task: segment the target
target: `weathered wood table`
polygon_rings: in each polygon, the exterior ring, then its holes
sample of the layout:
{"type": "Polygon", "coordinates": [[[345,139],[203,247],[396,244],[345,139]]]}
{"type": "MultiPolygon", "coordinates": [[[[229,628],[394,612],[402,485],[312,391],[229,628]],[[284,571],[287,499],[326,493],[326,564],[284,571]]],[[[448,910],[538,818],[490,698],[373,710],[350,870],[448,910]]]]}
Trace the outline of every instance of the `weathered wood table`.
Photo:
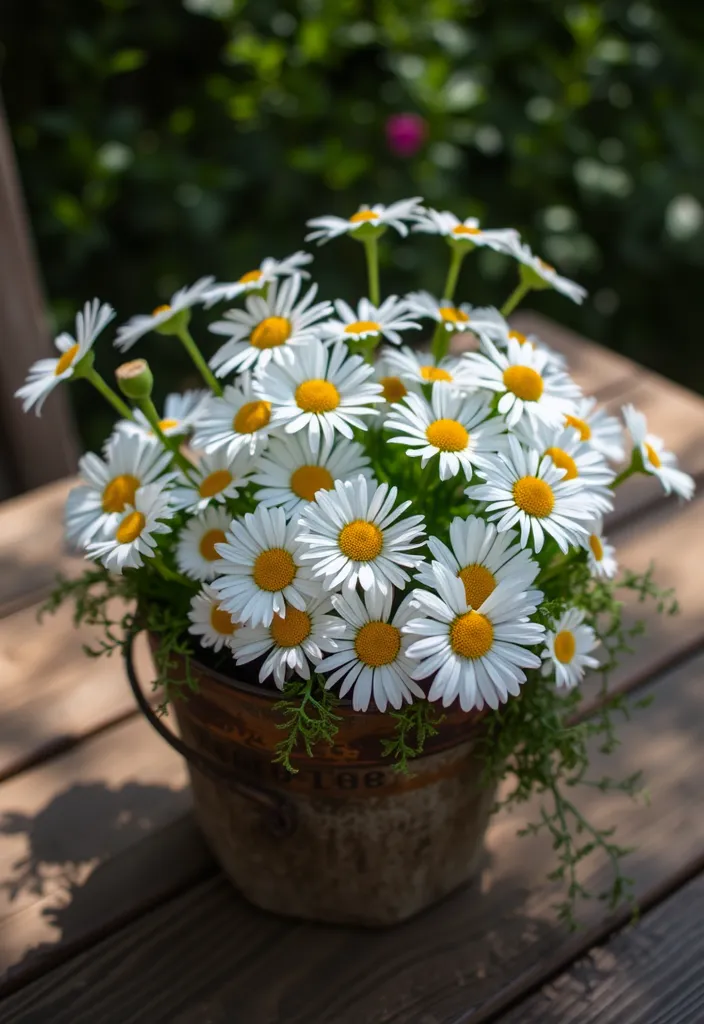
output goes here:
{"type": "MultiPolygon", "coordinates": [[[[642,914],[633,925],[626,910],[611,914],[599,903],[583,909],[584,929],[572,935],[557,925],[552,907],[557,895],[545,878],[553,854],[547,842],[514,836],[535,809],[497,816],[488,834],[485,857],[478,881],[406,925],[384,932],[308,925],[277,918],[249,907],[220,875],[191,820],[185,766],[137,714],[118,660],[95,662],[85,659],[67,609],[38,627],[34,615],[58,568],[72,567],[61,553],[61,507],[71,482],[53,484],[0,507],[0,1021],[48,1024],[163,1022],[242,1024],[466,1024],[488,1020],[509,1023],[683,1024],[704,1021],[704,707],[704,493],[685,506],[664,499],[656,480],[640,479],[627,484],[609,528],[622,563],[641,570],[656,558],[659,584],[676,586],[683,610],[677,618],[650,618],[641,645],[613,682],[623,691],[656,699],[622,726],[622,744],[608,765],[614,776],[644,768],[651,797],[646,807],[619,795],[581,794],[582,804],[602,827],[617,823],[620,841],[635,848],[628,860],[642,914]]],[[[544,339],[565,352],[580,383],[613,408],[633,400],[701,484],[704,473],[704,400],[622,358],[542,321],[544,339]]],[[[594,880],[608,867],[596,856],[587,865],[594,880]]]]}

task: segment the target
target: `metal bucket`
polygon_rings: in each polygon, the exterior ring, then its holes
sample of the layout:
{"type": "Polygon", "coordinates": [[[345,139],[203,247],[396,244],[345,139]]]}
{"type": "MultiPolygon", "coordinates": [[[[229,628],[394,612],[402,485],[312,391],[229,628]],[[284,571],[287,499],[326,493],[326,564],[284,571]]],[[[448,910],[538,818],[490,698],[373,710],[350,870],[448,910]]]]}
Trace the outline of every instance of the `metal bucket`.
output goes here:
{"type": "Polygon", "coordinates": [[[388,926],[415,915],[470,879],[477,867],[495,792],[480,783],[481,766],[474,749],[481,725],[477,715],[450,710],[406,775],[381,756],[381,740],[393,737],[395,722],[388,714],[355,712],[344,700],[337,709],[342,718],[334,747],[319,744],[311,758],[305,752],[292,756],[296,775],[272,763],[283,717],[272,709],[281,694],[240,682],[192,662],[190,666],[199,686],[198,692],[173,704],[181,735],[180,741],[152,711],[131,666],[131,642],[126,649],[128,674],[139,705],[152,724],[188,760],[197,819],[221,867],[248,900],[269,911],[319,921],[370,926],[388,926]]]}

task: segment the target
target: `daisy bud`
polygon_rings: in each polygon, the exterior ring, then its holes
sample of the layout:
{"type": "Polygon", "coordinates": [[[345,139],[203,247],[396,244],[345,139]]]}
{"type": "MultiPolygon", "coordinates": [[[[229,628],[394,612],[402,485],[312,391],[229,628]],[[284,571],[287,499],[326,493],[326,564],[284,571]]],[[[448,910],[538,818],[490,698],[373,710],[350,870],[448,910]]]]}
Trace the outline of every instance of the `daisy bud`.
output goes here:
{"type": "Polygon", "coordinates": [[[150,397],[153,385],[153,375],[146,360],[140,358],[123,363],[116,369],[115,374],[120,391],[127,397],[134,401],[140,401],[150,397]]]}

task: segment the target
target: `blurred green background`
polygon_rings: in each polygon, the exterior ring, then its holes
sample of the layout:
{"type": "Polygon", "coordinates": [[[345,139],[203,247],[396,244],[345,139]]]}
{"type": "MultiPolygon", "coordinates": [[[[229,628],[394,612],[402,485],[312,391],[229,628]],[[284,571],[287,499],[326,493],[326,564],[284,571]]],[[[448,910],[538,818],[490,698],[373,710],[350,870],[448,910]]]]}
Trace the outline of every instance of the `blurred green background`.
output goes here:
{"type": "MultiPolygon", "coordinates": [[[[0,17],[2,88],[56,327],[68,326],[79,303],[95,294],[117,306],[119,320],[154,307],[180,285],[206,273],[235,278],[268,255],[283,256],[301,246],[304,219],[325,212],[351,213],[358,205],[422,194],[431,205],[481,217],[487,227],[516,226],[540,254],[589,288],[590,298],[582,309],[548,292],[531,296],[531,305],[675,378],[703,391],[704,237],[704,6],[686,0],[585,3],[550,0],[213,0],[34,0],[4,0],[0,17]],[[388,117],[414,111],[427,122],[427,139],[410,158],[391,151],[385,128],[388,117]]],[[[385,291],[439,286],[445,272],[445,249],[436,239],[421,237],[411,246],[388,234],[384,241],[385,291]]],[[[364,288],[361,247],[346,238],[323,249],[316,271],[324,295],[356,298],[364,288]]],[[[462,276],[462,299],[500,303],[514,285],[515,267],[485,250],[462,276]]],[[[151,336],[147,351],[174,351],[171,342],[151,336]]],[[[172,376],[188,370],[186,364],[169,362],[172,376]]]]}

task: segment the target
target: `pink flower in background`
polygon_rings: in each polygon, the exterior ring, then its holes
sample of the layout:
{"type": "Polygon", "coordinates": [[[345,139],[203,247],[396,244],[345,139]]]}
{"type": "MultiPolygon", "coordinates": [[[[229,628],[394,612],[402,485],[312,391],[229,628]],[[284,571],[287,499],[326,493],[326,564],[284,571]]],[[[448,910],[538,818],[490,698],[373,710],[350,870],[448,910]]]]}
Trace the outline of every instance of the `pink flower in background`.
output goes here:
{"type": "Polygon", "coordinates": [[[386,121],[385,130],[388,147],[395,155],[403,157],[411,157],[415,155],[426,141],[428,130],[428,123],[421,115],[413,113],[392,114],[386,121]]]}

